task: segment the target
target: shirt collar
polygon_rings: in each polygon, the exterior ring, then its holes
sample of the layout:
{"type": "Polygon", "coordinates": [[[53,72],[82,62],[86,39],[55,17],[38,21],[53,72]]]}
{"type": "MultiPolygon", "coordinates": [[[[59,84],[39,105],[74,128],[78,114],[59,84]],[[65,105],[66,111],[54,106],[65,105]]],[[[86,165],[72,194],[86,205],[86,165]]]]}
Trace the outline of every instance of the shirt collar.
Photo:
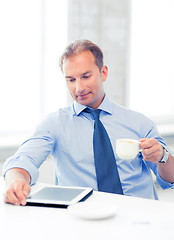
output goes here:
{"type": "MultiPolygon", "coordinates": [[[[105,96],[102,102],[98,108],[98,109],[102,109],[101,110],[106,112],[110,114],[112,114],[112,104],[109,100],[107,96],[105,94],[105,96]]],[[[82,105],[74,101],[73,106],[74,114],[76,115],[78,115],[86,108],[88,107],[86,105],[82,105]]]]}

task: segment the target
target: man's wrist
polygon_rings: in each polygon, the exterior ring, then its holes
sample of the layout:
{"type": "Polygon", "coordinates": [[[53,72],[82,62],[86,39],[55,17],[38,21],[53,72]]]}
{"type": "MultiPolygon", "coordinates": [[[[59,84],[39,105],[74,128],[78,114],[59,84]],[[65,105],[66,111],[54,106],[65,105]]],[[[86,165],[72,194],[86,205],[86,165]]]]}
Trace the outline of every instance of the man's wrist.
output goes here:
{"type": "Polygon", "coordinates": [[[169,153],[164,147],[164,153],[162,159],[158,162],[161,163],[166,163],[168,159],[169,155],[169,153]]]}
{"type": "Polygon", "coordinates": [[[30,184],[31,179],[30,175],[25,169],[17,168],[11,168],[13,169],[9,169],[6,173],[5,178],[6,183],[10,183],[16,181],[14,180],[22,179],[26,181],[26,183],[30,184]]]}

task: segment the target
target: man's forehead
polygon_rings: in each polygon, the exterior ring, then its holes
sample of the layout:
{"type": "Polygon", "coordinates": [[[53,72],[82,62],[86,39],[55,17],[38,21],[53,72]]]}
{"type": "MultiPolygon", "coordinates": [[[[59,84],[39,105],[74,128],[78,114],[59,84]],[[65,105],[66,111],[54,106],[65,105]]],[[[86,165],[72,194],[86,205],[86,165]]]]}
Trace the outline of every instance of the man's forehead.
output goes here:
{"type": "Polygon", "coordinates": [[[97,66],[95,62],[95,60],[91,52],[91,55],[84,53],[86,54],[78,53],[80,54],[73,55],[73,56],[68,58],[64,60],[63,66],[63,70],[64,74],[68,75],[73,73],[74,72],[80,72],[80,74],[83,74],[87,72],[92,71],[93,68],[97,66]]]}
{"type": "Polygon", "coordinates": [[[69,57],[65,58],[63,62],[63,66],[64,65],[68,63],[72,63],[71,62],[76,60],[77,62],[79,59],[79,63],[81,61],[85,61],[94,62],[95,64],[95,59],[92,53],[90,53],[92,52],[88,50],[86,51],[82,51],[74,54],[69,57]]]}

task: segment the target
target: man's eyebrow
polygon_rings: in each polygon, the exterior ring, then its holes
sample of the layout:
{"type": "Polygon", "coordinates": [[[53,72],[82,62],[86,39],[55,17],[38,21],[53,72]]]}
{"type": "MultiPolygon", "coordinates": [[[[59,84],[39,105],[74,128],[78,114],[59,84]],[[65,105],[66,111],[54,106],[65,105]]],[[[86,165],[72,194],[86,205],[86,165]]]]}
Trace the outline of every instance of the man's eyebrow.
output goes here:
{"type": "MultiPolygon", "coordinates": [[[[88,74],[91,74],[92,72],[93,71],[88,71],[83,73],[82,72],[81,76],[88,74]]],[[[72,78],[76,78],[75,77],[71,76],[65,76],[66,79],[72,78]]]]}
{"type": "Polygon", "coordinates": [[[87,72],[80,74],[82,75],[91,74],[93,72],[91,71],[87,71],[87,72]]]}
{"type": "Polygon", "coordinates": [[[65,78],[73,78],[75,77],[69,76],[65,76],[65,78]]]}

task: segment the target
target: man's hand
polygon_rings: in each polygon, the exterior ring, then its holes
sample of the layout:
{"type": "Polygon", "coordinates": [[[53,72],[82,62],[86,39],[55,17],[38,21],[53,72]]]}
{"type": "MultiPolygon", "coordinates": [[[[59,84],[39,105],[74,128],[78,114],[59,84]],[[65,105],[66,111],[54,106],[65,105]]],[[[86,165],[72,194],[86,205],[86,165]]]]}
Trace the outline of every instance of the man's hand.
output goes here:
{"type": "Polygon", "coordinates": [[[140,148],[144,149],[142,151],[142,152],[144,159],[144,160],[154,162],[152,163],[157,163],[162,159],[164,154],[164,150],[162,146],[156,139],[152,138],[146,138],[138,140],[142,143],[140,143],[140,148]]]}
{"type": "Polygon", "coordinates": [[[15,169],[10,169],[6,174],[5,181],[6,179],[6,187],[4,195],[4,199],[5,203],[10,203],[18,206],[21,205],[26,205],[26,199],[30,191],[30,184],[29,186],[30,180],[30,176],[28,172],[26,170],[18,168],[13,168],[15,169]]]}

